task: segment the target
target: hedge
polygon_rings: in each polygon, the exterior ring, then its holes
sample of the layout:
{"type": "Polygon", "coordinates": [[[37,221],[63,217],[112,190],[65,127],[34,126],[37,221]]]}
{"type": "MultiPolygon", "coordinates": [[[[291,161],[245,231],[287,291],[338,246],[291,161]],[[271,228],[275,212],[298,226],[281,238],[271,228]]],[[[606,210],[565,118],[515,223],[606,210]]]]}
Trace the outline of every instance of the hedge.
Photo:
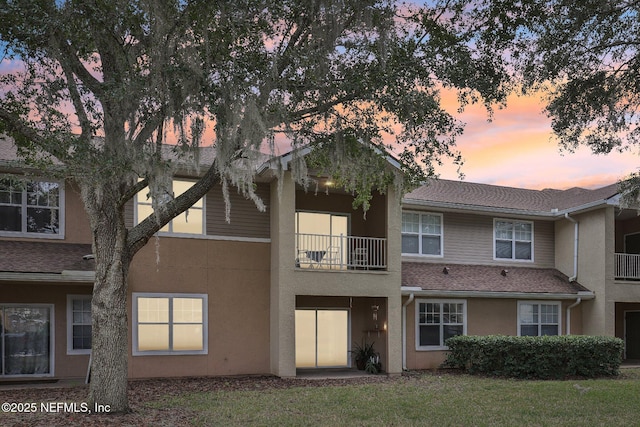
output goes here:
{"type": "Polygon", "coordinates": [[[564,336],[522,337],[510,336],[458,336],[447,339],[446,344],[451,350],[442,366],[463,369],[470,373],[520,378],[556,379],[574,376],[587,377],[612,376],[618,374],[622,358],[624,344],[621,339],[613,337],[568,335],[564,336]]]}

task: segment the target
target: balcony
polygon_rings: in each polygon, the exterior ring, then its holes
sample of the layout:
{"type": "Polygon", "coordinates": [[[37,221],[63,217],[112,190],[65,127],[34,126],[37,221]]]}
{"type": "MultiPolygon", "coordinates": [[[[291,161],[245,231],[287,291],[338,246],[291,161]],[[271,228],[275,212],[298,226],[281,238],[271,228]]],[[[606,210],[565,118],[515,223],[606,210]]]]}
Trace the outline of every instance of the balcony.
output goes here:
{"type": "Polygon", "coordinates": [[[640,280],[640,254],[635,254],[615,253],[615,278],[625,280],[640,280]]]}
{"type": "Polygon", "coordinates": [[[302,269],[333,270],[387,270],[387,242],[385,238],[362,237],[343,235],[332,235],[296,233],[296,246],[295,267],[302,269]]]}

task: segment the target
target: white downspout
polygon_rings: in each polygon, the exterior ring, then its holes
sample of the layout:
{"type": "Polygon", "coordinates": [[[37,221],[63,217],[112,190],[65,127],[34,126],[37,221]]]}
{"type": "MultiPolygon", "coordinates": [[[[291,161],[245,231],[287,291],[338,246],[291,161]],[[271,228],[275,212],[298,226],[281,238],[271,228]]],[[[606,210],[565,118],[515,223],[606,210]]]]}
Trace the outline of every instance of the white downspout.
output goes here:
{"type": "Polygon", "coordinates": [[[415,294],[411,293],[408,300],[403,304],[402,309],[402,370],[405,371],[407,370],[406,353],[406,308],[414,299],[414,295],[415,294]]]}
{"type": "Polygon", "coordinates": [[[575,307],[581,303],[581,298],[579,297],[573,304],[567,307],[566,312],[566,335],[570,335],[571,333],[571,325],[570,327],[571,321],[571,309],[575,307]]]}
{"type": "Polygon", "coordinates": [[[577,280],[578,272],[578,255],[579,233],[579,225],[578,221],[571,217],[570,217],[568,213],[565,213],[565,218],[573,223],[574,223],[574,249],[573,276],[569,277],[569,282],[573,282],[577,280]]]}

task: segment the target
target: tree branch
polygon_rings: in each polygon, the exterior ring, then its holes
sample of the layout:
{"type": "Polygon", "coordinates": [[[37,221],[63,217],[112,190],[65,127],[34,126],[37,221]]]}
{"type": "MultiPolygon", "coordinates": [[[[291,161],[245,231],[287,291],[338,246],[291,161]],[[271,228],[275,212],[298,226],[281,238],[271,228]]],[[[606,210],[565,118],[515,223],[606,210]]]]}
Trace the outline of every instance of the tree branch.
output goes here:
{"type": "Polygon", "coordinates": [[[57,143],[58,141],[51,142],[45,138],[35,129],[30,126],[17,115],[1,106],[0,107],[0,121],[4,121],[7,126],[9,135],[21,137],[31,142],[44,151],[55,157],[60,161],[65,162],[69,159],[69,155],[65,149],[65,145],[57,143]]]}
{"type": "MultiPolygon", "coordinates": [[[[205,196],[215,183],[219,181],[217,174],[217,166],[215,160],[203,177],[186,191],[176,198],[163,205],[159,211],[153,214],[129,230],[127,241],[127,249],[132,256],[146,244],[151,237],[174,218],[188,209],[200,199],[205,196]]],[[[128,190],[127,195],[134,190],[140,183],[128,190]]]]}
{"type": "Polygon", "coordinates": [[[118,203],[120,207],[124,205],[127,201],[131,199],[138,193],[144,189],[148,184],[148,179],[144,179],[137,182],[133,185],[126,189],[122,195],[118,203]]]}

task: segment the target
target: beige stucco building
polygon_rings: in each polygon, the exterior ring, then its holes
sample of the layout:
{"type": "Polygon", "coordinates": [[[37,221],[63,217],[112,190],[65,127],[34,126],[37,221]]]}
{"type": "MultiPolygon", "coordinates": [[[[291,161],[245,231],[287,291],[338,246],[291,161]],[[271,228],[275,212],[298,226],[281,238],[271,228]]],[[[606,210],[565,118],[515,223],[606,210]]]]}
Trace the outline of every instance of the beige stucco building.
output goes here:
{"type": "MultiPolygon", "coordinates": [[[[263,211],[231,191],[231,223],[226,223],[221,188],[214,188],[186,213],[173,220],[137,254],[130,269],[128,294],[129,370],[130,378],[264,374],[293,377],[307,370],[355,367],[351,351],[356,344],[373,343],[384,372],[395,376],[405,369],[437,368],[446,355],[446,337],[459,334],[479,335],[604,334],[626,339],[626,358],[640,358],[640,281],[640,221],[633,212],[618,208],[615,185],[596,190],[527,190],[439,180],[401,197],[393,187],[375,191],[368,213],[352,208],[353,197],[317,175],[318,190],[305,190],[296,184],[287,170],[287,155],[277,160],[284,173],[274,173],[267,162],[258,175],[256,190],[267,208],[263,211]]],[[[22,170],[10,161],[14,155],[5,143],[0,152],[0,220],[0,380],[85,377],[91,346],[91,297],[93,278],[90,229],[74,182],[21,176],[22,170]]],[[[149,202],[140,194],[126,206],[126,222],[132,227],[151,213],[149,202]]],[[[174,177],[174,192],[179,193],[194,178],[187,173],[174,177]]],[[[400,166],[389,157],[389,168],[400,166]]]]}

